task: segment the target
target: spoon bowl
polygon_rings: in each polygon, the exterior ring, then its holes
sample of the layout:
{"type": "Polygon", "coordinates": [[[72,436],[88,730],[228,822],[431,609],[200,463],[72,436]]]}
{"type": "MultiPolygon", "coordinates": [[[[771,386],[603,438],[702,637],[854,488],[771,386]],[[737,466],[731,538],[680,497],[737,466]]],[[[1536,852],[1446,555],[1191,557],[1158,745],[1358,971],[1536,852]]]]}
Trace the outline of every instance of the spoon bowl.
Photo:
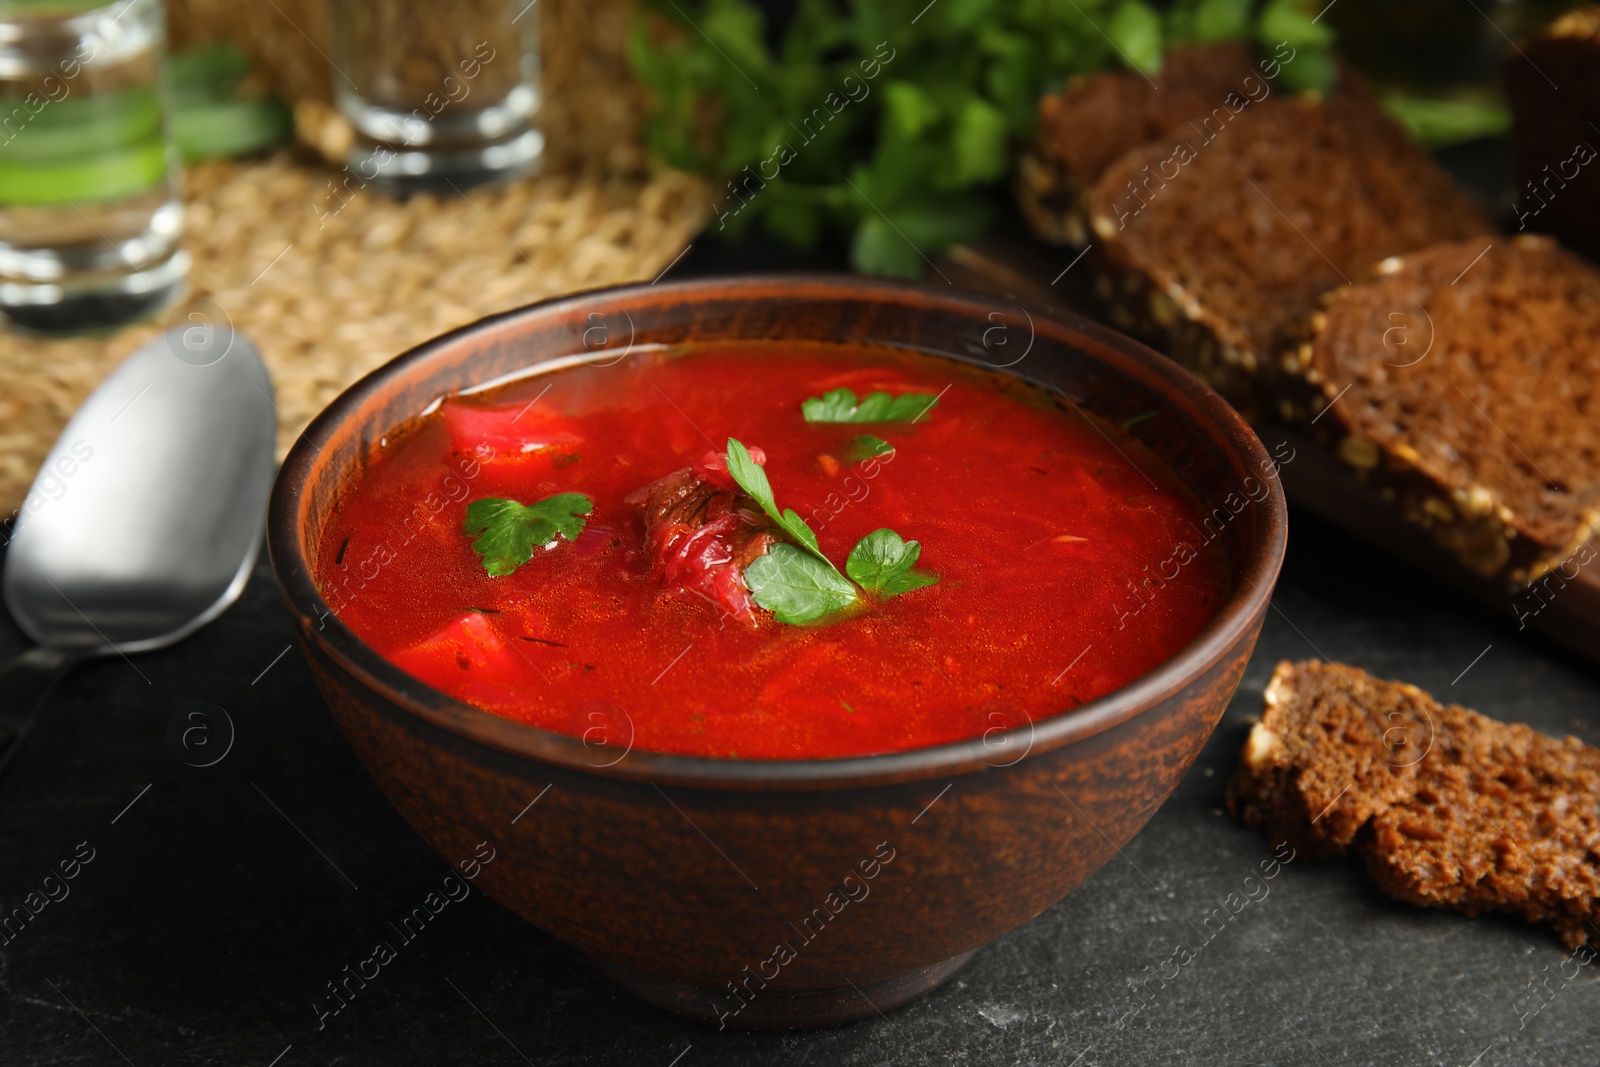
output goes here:
{"type": "Polygon", "coordinates": [[[39,645],[0,673],[0,771],[4,768],[61,670],[86,657],[149,651],[178,641],[220,614],[243,590],[261,543],[265,508],[273,476],[276,423],[271,381],[253,344],[231,330],[207,325],[171,330],[141,347],[106,378],[74,415],[50,451],[10,531],[2,583],[4,602],[21,629],[39,645]]]}

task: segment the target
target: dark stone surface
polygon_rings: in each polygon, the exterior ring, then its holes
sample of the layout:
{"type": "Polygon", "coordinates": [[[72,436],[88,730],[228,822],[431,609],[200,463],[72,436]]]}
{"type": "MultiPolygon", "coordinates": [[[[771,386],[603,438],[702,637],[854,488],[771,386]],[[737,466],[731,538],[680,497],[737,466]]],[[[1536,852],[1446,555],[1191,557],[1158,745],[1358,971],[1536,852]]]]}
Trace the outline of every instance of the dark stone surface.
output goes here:
{"type": "MultiPolygon", "coordinates": [[[[1593,1063],[1600,1029],[1596,967],[1559,969],[1566,954],[1548,932],[1507,920],[1428,912],[1381,898],[1353,862],[1295,859],[1270,881],[1250,880],[1272,849],[1222,812],[1222,790],[1274,662],[1287,656],[1343,659],[1498,716],[1600,744],[1600,673],[1296,513],[1286,570],[1246,681],[1194,770],[1126,851],[1055,908],[985,950],[946,988],[887,1017],[816,1034],[750,1035],[690,1023],[635,1002],[567,950],[477,893],[449,905],[408,944],[391,929],[451,872],[390,809],[338,735],[299,655],[264,561],[237,607],[176,649],[84,665],[61,686],[45,720],[0,787],[0,908],[10,911],[85,840],[95,858],[0,951],[0,1064],[404,1064],[419,1063],[739,1065],[1295,1063],[1489,1065],[1593,1063]],[[225,708],[235,733],[231,751],[209,768],[185,764],[168,736],[174,714],[195,699],[225,708]],[[325,984],[370,955],[379,940],[395,945],[398,956],[321,1027],[314,1003],[332,1007],[325,984]],[[1181,943],[1196,953],[1183,967],[1165,963],[1181,943]]],[[[716,247],[695,249],[679,271],[758,266],[716,247]]],[[[20,635],[2,622],[0,654],[21,648],[20,635]]]]}
{"type": "Polygon", "coordinates": [[[638,1004],[563,948],[478,894],[450,905],[408,945],[390,929],[450,872],[389,808],[337,734],[296,651],[275,660],[290,642],[290,625],[263,564],[239,605],[177,649],[87,665],[68,679],[0,791],[0,904],[12,908],[84,840],[96,856],[10,943],[0,947],[0,1060],[8,1064],[120,1063],[112,1044],[134,1064],[268,1063],[293,1044],[279,1064],[521,1063],[568,1063],[667,1064],[692,1044],[680,1067],[715,1064],[1046,1063],[1139,1064],[1178,1062],[1452,1064],[1494,1064],[1591,1062],[1600,1027],[1592,967],[1569,984],[1554,978],[1543,1009],[1519,1030],[1520,1017],[1538,1005],[1527,985],[1566,955],[1546,932],[1510,921],[1420,911],[1376,895],[1354,863],[1294,860],[1231,920],[1204,922],[1271,854],[1266,842],[1221,812],[1222,788],[1275,660],[1324,654],[1409,680],[1493,714],[1600,743],[1595,671],[1518,635],[1303,516],[1295,516],[1288,567],[1246,682],[1195,769],[1127,850],[1064,902],[984,951],[952,985],[886,1018],[833,1031],[782,1036],[721,1033],[638,1004]],[[196,698],[225,707],[237,731],[232,751],[208,769],[182,763],[167,740],[169,719],[196,698]],[[320,1031],[312,1003],[381,939],[396,944],[399,956],[320,1031]],[[1153,979],[1140,1012],[1133,983],[1157,973],[1180,942],[1200,951],[1165,987],[1153,979]]]}

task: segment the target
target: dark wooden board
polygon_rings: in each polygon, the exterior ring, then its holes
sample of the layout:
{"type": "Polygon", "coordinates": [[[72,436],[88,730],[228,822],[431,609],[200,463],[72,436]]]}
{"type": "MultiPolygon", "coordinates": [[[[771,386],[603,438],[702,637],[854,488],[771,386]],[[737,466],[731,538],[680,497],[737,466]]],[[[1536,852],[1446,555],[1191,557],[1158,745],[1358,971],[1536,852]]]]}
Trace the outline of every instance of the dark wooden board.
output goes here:
{"type": "Polygon", "coordinates": [[[1284,488],[1293,503],[1440,582],[1461,591],[1518,629],[1535,632],[1600,663],[1600,557],[1580,568],[1575,557],[1562,569],[1527,587],[1508,587],[1505,583],[1483,578],[1461,565],[1425,531],[1404,519],[1397,504],[1383,501],[1324,448],[1298,428],[1268,422],[1255,428],[1270,450],[1280,442],[1288,442],[1296,458],[1281,469],[1284,488]]]}

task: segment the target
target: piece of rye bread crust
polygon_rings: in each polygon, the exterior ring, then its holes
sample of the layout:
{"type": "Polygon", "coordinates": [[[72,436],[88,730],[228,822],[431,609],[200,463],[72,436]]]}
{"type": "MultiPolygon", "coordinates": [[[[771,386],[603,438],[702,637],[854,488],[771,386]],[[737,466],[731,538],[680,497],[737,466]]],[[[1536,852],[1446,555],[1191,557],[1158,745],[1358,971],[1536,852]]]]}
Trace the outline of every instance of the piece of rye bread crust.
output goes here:
{"type": "Polygon", "coordinates": [[[1584,7],[1557,18],[1543,32],[1507,54],[1501,74],[1513,116],[1510,141],[1516,192],[1513,227],[1557,235],[1565,245],[1600,262],[1600,129],[1600,11],[1600,7],[1584,7]]]}
{"type": "Polygon", "coordinates": [[[1267,688],[1263,718],[1251,731],[1227,794],[1228,809],[1248,825],[1317,857],[1355,850],[1382,892],[1412,903],[1478,914],[1500,910],[1552,925],[1569,948],[1600,939],[1600,751],[1569,736],[1558,741],[1521,724],[1504,723],[1459,706],[1441,704],[1415,686],[1376,678],[1347,664],[1280,662],[1267,688]]]}
{"type": "Polygon", "coordinates": [[[1600,374],[1600,271],[1545,237],[1522,236],[1445,244],[1380,262],[1365,281],[1325,293],[1321,306],[1287,334],[1280,415],[1315,417],[1314,433],[1335,448],[1341,460],[1476,573],[1521,585],[1538,579],[1586,545],[1600,520],[1600,392],[1591,387],[1600,374]],[[1290,375],[1308,383],[1303,395],[1286,387],[1290,375]]]}
{"type": "Polygon", "coordinates": [[[1230,95],[1245,101],[1261,92],[1262,79],[1252,48],[1243,42],[1175,47],[1164,54],[1162,70],[1152,78],[1132,70],[1113,70],[1071,79],[1061,92],[1041,98],[1034,144],[1019,156],[1015,191],[1019,206],[1036,235],[1049,242],[1081,247],[1089,241],[1082,197],[1105,170],[1123,154],[1225,104],[1230,95]]]}
{"type": "Polygon", "coordinates": [[[1250,415],[1258,413],[1270,388],[1280,331],[1325,292],[1391,255],[1492,229],[1474,202],[1363,90],[1270,100],[1245,108],[1208,141],[1159,140],[1128,153],[1102,175],[1090,195],[1090,214],[1101,276],[1097,284],[1115,325],[1141,335],[1194,371],[1250,415]]]}

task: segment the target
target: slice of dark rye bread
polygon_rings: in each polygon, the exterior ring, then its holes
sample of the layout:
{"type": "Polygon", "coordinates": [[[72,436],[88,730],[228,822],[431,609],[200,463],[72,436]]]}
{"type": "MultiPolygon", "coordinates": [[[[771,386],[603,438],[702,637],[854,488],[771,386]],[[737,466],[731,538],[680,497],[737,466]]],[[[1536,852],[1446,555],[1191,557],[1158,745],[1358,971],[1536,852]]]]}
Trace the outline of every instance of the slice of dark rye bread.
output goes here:
{"type": "Polygon", "coordinates": [[[1309,397],[1296,398],[1285,388],[1282,414],[1315,416],[1314,432],[1336,448],[1340,458],[1477,573],[1521,583],[1536,580],[1584,546],[1600,521],[1600,272],[1547,238],[1527,236],[1446,244],[1382,261],[1365,281],[1331,291],[1290,336],[1281,367],[1308,383],[1309,397]]]}
{"type": "Polygon", "coordinates": [[[1510,144],[1516,182],[1515,229],[1555,234],[1568,246],[1600,262],[1600,117],[1600,7],[1585,7],[1567,13],[1550,24],[1542,33],[1507,53],[1501,74],[1513,115],[1510,144]]]}
{"type": "Polygon", "coordinates": [[[1312,855],[1328,856],[1354,848],[1381,891],[1404,901],[1476,914],[1501,910],[1553,925],[1568,947],[1600,941],[1600,751],[1569,736],[1558,741],[1523,725],[1503,723],[1468,709],[1439,703],[1416,686],[1378,679],[1352,666],[1311,661],[1279,664],[1266,690],[1263,718],[1251,731],[1227,794],[1228,809],[1247,824],[1312,855]]]}
{"type": "Polygon", "coordinates": [[[1232,95],[1239,102],[1261,94],[1265,69],[1277,74],[1277,64],[1269,59],[1259,72],[1253,50],[1244,42],[1177,47],[1164,54],[1162,70],[1152,78],[1131,70],[1115,70],[1072,79],[1060,92],[1041,99],[1034,144],[1019,157],[1016,188],[1018,202],[1034,233],[1048,241],[1082,247],[1088,240],[1082,197],[1106,169],[1124,153],[1192,120],[1200,121],[1232,95]]]}
{"type": "Polygon", "coordinates": [[[1147,337],[1170,356],[1190,367],[1251,415],[1260,409],[1282,327],[1313,306],[1321,293],[1355,277],[1385,257],[1492,229],[1476,205],[1363,89],[1331,93],[1328,97],[1273,98],[1245,108],[1207,136],[1168,136],[1122,155],[1098,180],[1088,200],[1101,275],[1099,291],[1116,325],[1147,337]]]}

